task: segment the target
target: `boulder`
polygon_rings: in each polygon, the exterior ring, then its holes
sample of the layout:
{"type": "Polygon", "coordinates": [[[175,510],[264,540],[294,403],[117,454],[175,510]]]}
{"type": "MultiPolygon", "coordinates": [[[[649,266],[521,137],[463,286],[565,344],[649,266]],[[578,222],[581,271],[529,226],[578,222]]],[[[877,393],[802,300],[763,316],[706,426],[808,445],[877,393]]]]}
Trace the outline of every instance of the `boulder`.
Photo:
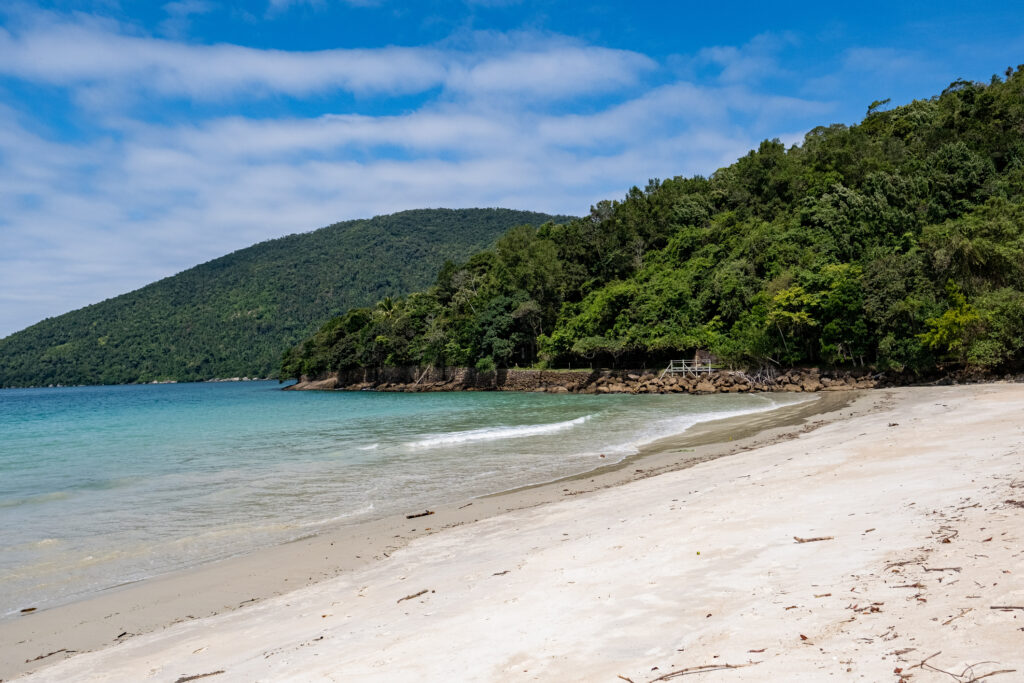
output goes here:
{"type": "Polygon", "coordinates": [[[693,390],[698,393],[715,393],[717,390],[716,386],[709,380],[702,380],[696,384],[693,390]]]}

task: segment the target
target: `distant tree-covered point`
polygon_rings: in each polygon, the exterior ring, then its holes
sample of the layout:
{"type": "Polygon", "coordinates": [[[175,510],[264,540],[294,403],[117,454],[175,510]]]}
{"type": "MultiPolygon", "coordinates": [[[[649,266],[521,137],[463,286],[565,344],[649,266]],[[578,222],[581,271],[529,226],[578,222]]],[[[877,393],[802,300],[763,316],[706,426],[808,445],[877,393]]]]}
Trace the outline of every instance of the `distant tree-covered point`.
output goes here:
{"type": "Polygon", "coordinates": [[[599,202],[586,217],[559,224],[513,227],[493,247],[441,267],[432,286],[409,296],[385,298],[372,307],[353,308],[283,355],[281,375],[295,377],[351,368],[396,365],[450,365],[479,367],[651,364],[704,349],[737,366],[870,365],[885,370],[918,373],[945,366],[999,369],[1024,361],[1024,66],[984,84],[957,80],[939,95],[886,110],[886,102],[873,102],[861,124],[817,127],[793,148],[772,140],[709,177],[678,177],[633,188],[623,200],[599,202]]]}
{"type": "Polygon", "coordinates": [[[277,374],[282,349],[310,336],[326,320],[356,306],[364,306],[382,298],[402,295],[427,286],[447,258],[462,260],[493,245],[497,237],[512,226],[569,219],[546,214],[502,209],[434,209],[407,211],[371,219],[342,222],[309,233],[292,235],[251,246],[123,295],[39,323],[0,340],[0,387],[127,383],[169,380],[189,381],[228,377],[265,377],[277,374]]]}

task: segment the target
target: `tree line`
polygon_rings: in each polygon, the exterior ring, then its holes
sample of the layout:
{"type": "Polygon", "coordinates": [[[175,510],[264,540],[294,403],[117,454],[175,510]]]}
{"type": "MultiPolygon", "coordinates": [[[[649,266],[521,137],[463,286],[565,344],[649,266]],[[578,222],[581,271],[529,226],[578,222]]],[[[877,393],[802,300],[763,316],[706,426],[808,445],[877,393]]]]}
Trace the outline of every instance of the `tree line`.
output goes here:
{"type": "Polygon", "coordinates": [[[129,383],[162,380],[192,381],[236,376],[267,377],[277,374],[282,349],[311,336],[325,321],[353,306],[365,306],[384,297],[404,294],[428,286],[447,257],[465,258],[492,245],[511,226],[569,219],[538,213],[503,209],[412,210],[370,219],[341,222],[312,232],[287,236],[248,247],[123,295],[39,323],[0,340],[0,387],[129,383]]]}
{"type": "Polygon", "coordinates": [[[491,247],[460,261],[448,260],[437,272],[433,285],[407,296],[389,296],[368,307],[351,308],[281,356],[281,376],[292,377],[363,367],[418,365],[496,367],[655,364],[705,348],[735,366],[794,365],[869,366],[916,374],[949,365],[994,369],[1018,365],[1024,344],[1024,69],[1019,66],[985,83],[955,81],[939,95],[887,109],[888,101],[872,103],[860,124],[819,126],[792,148],[770,139],[733,164],[705,177],[654,179],[619,200],[599,202],[581,219],[512,228],[491,247]]]}

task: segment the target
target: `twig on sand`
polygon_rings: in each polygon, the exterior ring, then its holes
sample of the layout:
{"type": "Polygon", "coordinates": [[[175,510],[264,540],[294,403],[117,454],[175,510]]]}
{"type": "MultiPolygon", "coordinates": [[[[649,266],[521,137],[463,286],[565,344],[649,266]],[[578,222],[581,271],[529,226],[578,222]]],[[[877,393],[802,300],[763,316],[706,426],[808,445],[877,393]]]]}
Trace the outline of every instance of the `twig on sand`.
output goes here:
{"type": "Polygon", "coordinates": [[[71,650],[64,648],[58,650],[47,653],[25,661],[25,663],[29,663],[41,660],[60,653],[68,653],[68,654],[76,652],[76,650],[71,650]]]}
{"type": "Polygon", "coordinates": [[[426,516],[434,514],[434,511],[427,510],[421,513],[415,513],[406,515],[406,519],[412,519],[426,516]]]}
{"type": "Polygon", "coordinates": [[[1008,673],[1017,672],[1013,669],[1004,669],[987,673],[981,676],[974,677],[967,679],[967,683],[971,683],[988,677],[1001,674],[1008,673]]]}
{"type": "Polygon", "coordinates": [[[945,674],[962,683],[973,683],[982,679],[1001,674],[1014,672],[1017,670],[1011,669],[1003,669],[994,671],[978,676],[974,675],[974,668],[983,664],[991,664],[995,662],[980,662],[966,666],[962,672],[958,674],[938,668],[928,663],[928,661],[941,654],[941,650],[924,659],[916,665],[909,667],[909,669],[919,668],[926,669],[945,674]]]}
{"type": "Polygon", "coordinates": [[[961,572],[963,567],[948,567],[932,568],[924,567],[924,572],[935,572],[950,571],[961,572]]]}
{"type": "Polygon", "coordinates": [[[793,536],[794,540],[798,543],[805,543],[816,542],[820,541],[833,540],[834,536],[813,537],[809,538],[804,538],[793,536]]]}
{"type": "Polygon", "coordinates": [[[427,593],[430,589],[425,589],[413,594],[411,594],[397,600],[396,604],[406,600],[410,600],[418,597],[427,593]]]}
{"type": "Polygon", "coordinates": [[[1000,606],[990,606],[990,609],[997,610],[1024,610],[1024,606],[1010,606],[1008,605],[1004,606],[1000,606]]]}
{"type": "Polygon", "coordinates": [[[634,683],[631,679],[625,676],[621,675],[617,675],[618,678],[628,682],[626,683],[634,683]]]}
{"type": "Polygon", "coordinates": [[[956,615],[943,622],[942,621],[942,625],[948,625],[955,620],[962,617],[966,614],[973,610],[973,608],[962,608],[959,614],[956,615]]]}
{"type": "Polygon", "coordinates": [[[177,679],[174,683],[183,683],[221,674],[226,672],[223,670],[220,670],[206,673],[187,676],[182,676],[177,679]]]}
{"type": "Polygon", "coordinates": [[[749,663],[736,665],[732,664],[712,664],[689,667],[670,672],[652,680],[651,683],[659,681],[664,681],[683,676],[700,673],[720,670],[741,668],[753,665],[761,662],[747,662],[749,663]]]}

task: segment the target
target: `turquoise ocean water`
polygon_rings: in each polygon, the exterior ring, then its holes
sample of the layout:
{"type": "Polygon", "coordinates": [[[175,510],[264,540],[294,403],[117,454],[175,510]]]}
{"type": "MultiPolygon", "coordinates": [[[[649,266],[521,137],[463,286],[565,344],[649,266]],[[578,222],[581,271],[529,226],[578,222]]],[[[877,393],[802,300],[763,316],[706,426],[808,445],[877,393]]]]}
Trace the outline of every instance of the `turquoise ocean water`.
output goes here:
{"type": "Polygon", "coordinates": [[[408,394],[361,392],[282,392],[276,381],[0,390],[0,618],[24,608],[52,606],[114,585],[248,551],[312,533],[329,524],[353,522],[495,492],[578,473],[632,454],[643,444],[681,432],[699,421],[763,410],[800,400],[798,396],[760,395],[563,395],[498,392],[408,394]]]}

